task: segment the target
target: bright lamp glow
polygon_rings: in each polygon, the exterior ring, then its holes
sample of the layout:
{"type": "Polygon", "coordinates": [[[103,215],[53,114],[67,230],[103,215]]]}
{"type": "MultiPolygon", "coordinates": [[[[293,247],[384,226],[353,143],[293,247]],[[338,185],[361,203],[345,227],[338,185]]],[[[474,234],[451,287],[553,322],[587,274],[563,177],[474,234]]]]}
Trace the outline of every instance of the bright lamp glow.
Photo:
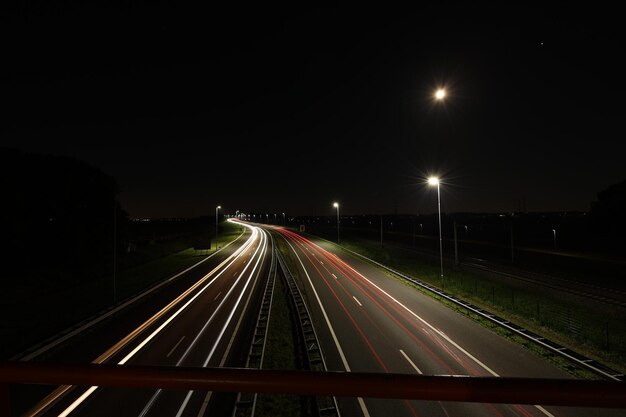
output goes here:
{"type": "Polygon", "coordinates": [[[435,98],[438,100],[442,100],[444,99],[446,95],[446,91],[443,89],[438,89],[435,93],[435,98]]]}
{"type": "Polygon", "coordinates": [[[436,177],[432,177],[428,178],[428,184],[431,185],[438,185],[439,183],[439,179],[436,177]]]}
{"type": "Polygon", "coordinates": [[[333,207],[339,207],[339,204],[336,202],[334,202],[333,205],[333,207]]]}

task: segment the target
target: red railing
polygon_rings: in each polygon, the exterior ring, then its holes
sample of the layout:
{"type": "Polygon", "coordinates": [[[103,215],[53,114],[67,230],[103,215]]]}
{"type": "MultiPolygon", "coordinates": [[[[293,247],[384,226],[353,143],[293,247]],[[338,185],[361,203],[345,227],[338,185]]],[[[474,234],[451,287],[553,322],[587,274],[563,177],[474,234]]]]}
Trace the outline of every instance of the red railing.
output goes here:
{"type": "Polygon", "coordinates": [[[399,374],[262,370],[225,368],[203,368],[114,365],[66,365],[26,362],[10,362],[0,364],[0,400],[5,402],[1,413],[9,414],[8,384],[34,384],[176,389],[227,392],[253,392],[267,394],[324,395],[400,399],[494,403],[552,405],[584,407],[626,408],[626,384],[621,382],[568,379],[548,379],[493,377],[433,376],[399,374]]]}

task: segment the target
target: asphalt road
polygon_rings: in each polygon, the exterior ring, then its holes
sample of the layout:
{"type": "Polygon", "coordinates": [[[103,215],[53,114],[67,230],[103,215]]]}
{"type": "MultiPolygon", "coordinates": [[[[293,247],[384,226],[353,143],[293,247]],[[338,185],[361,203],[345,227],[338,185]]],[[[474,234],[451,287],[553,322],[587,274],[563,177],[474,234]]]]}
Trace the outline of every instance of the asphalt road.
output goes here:
{"type": "MultiPolygon", "coordinates": [[[[93,338],[87,337],[80,343],[75,343],[50,359],[57,361],[61,357],[71,360],[73,351],[77,356],[73,362],[85,361],[85,347],[92,355],[89,360],[95,363],[201,367],[244,366],[250,335],[250,325],[254,323],[258,314],[263,285],[268,273],[272,248],[269,233],[253,226],[247,226],[251,231],[246,240],[215,267],[200,277],[194,277],[192,284],[164,302],[138,326],[134,325],[111,345],[104,344],[102,340],[112,340],[94,331],[93,338]]],[[[198,416],[220,407],[220,396],[190,391],[131,390],[91,387],[59,387],[24,415],[67,416],[198,416]]],[[[155,305],[154,299],[149,305],[155,305]]]]}
{"type": "MultiPolygon", "coordinates": [[[[443,375],[494,376],[556,378],[571,378],[568,374],[539,357],[386,274],[369,263],[353,258],[330,243],[302,236],[284,229],[277,228],[275,233],[285,238],[292,252],[292,257],[298,268],[299,284],[311,311],[329,370],[344,371],[408,373],[443,375]]],[[[623,415],[623,411],[582,409],[520,405],[426,402],[370,399],[337,398],[342,416],[596,416],[623,415]]]]}

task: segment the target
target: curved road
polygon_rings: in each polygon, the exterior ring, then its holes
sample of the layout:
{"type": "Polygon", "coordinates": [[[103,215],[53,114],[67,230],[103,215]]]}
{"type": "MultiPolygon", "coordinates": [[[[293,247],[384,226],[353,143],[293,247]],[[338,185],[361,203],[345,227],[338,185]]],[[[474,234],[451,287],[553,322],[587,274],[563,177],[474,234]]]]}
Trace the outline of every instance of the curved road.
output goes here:
{"type": "MultiPolygon", "coordinates": [[[[249,344],[249,321],[255,319],[258,314],[260,292],[267,275],[272,249],[271,238],[267,232],[255,226],[245,225],[251,232],[247,240],[235,251],[218,265],[144,322],[96,358],[93,363],[204,367],[239,366],[243,364],[232,360],[233,352],[239,350],[248,350],[243,345],[249,344]]],[[[131,390],[107,388],[60,387],[28,412],[27,416],[172,416],[197,416],[205,414],[213,405],[211,393],[198,393],[191,391],[131,390]]]]}
{"type": "MultiPolygon", "coordinates": [[[[329,370],[342,371],[410,373],[440,375],[499,376],[522,377],[565,378],[571,377],[546,361],[386,274],[381,270],[365,262],[346,255],[330,243],[311,239],[281,228],[275,228],[275,233],[285,239],[298,270],[299,284],[311,310],[329,370]]],[[[344,416],[554,416],[607,416],[620,414],[611,410],[574,409],[566,407],[548,407],[521,405],[428,402],[338,398],[339,407],[344,416]]]]}

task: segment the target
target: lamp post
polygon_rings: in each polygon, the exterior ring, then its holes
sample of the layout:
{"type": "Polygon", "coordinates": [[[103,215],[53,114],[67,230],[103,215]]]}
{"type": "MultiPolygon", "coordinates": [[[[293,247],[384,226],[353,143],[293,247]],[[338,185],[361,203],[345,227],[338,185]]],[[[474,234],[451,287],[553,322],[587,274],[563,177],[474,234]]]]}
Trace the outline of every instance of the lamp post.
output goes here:
{"type": "Polygon", "coordinates": [[[442,230],[441,213],[440,190],[440,180],[436,177],[429,177],[428,180],[428,184],[432,186],[436,186],[437,188],[438,215],[439,235],[439,240],[440,262],[440,272],[442,283],[442,288],[444,285],[443,258],[442,247],[442,230]]]}
{"type": "MultiPolygon", "coordinates": [[[[442,244],[442,229],[441,214],[440,191],[440,181],[438,177],[429,177],[428,180],[428,184],[432,186],[436,185],[437,189],[438,213],[439,237],[440,264],[440,272],[442,284],[442,287],[444,287],[443,257],[442,244]]],[[[444,88],[440,87],[435,91],[434,96],[435,101],[439,102],[443,102],[447,94],[444,88]]]]}
{"type": "Polygon", "coordinates": [[[221,207],[219,204],[217,207],[216,205],[216,216],[215,214],[216,220],[215,226],[216,228],[216,251],[217,249],[217,240],[219,232],[218,229],[218,214],[221,207]]]}
{"type": "Polygon", "coordinates": [[[116,272],[117,266],[116,268],[117,248],[117,203],[116,198],[114,193],[113,217],[113,304],[115,304],[117,296],[116,279],[116,272]]]}
{"type": "Polygon", "coordinates": [[[332,206],[336,208],[337,216],[337,242],[339,245],[340,241],[340,237],[339,226],[340,221],[339,210],[339,203],[335,202],[332,204],[334,205],[332,206]]]}
{"type": "Polygon", "coordinates": [[[557,247],[557,234],[556,229],[552,229],[553,234],[553,238],[554,248],[556,251],[557,247]]]}

